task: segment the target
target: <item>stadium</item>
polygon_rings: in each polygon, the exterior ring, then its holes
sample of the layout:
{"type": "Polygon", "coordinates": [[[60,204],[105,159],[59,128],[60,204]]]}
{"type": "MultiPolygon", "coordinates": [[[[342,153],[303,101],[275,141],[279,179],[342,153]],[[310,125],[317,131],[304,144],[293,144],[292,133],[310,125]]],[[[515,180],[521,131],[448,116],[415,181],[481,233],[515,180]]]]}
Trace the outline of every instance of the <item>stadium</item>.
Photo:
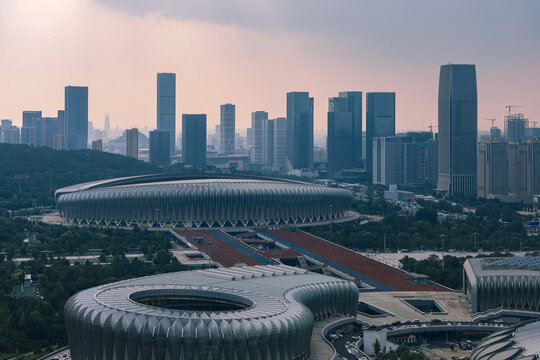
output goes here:
{"type": "Polygon", "coordinates": [[[327,187],[296,181],[275,178],[204,175],[173,175],[166,174],[140,176],[91,182],[72,186],[57,190],[55,194],[55,199],[60,216],[69,223],[107,226],[112,225],[129,227],[136,225],[187,227],[237,227],[264,226],[284,224],[310,224],[319,222],[340,220],[346,218],[350,210],[352,195],[348,190],[327,187]]]}
{"type": "Polygon", "coordinates": [[[200,270],[164,274],[118,282],[81,291],[67,301],[64,310],[71,354],[74,360],[91,359],[292,359],[306,359],[310,354],[310,345],[314,322],[329,317],[338,315],[355,316],[358,297],[358,288],[351,282],[283,265],[270,265],[200,270]]]}
{"type": "Polygon", "coordinates": [[[477,346],[471,356],[471,360],[492,359],[509,359],[534,360],[539,358],[540,350],[540,322],[530,322],[517,325],[505,330],[498,332],[487,337],[477,346]]]}
{"type": "Polygon", "coordinates": [[[464,288],[474,313],[498,308],[540,311],[540,257],[536,256],[521,257],[473,259],[467,259],[464,264],[464,288]]]}

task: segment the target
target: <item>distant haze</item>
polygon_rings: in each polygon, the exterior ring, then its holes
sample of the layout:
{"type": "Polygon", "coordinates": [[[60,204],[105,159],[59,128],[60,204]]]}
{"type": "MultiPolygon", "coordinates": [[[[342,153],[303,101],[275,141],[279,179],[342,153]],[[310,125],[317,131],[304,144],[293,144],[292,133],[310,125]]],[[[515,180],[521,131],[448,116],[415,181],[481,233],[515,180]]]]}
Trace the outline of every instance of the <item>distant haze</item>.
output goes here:
{"type": "Polygon", "coordinates": [[[461,0],[449,1],[419,0],[398,1],[392,0],[230,0],[151,0],[0,0],[0,118],[10,118],[20,126],[22,110],[43,110],[45,116],[55,116],[56,110],[64,107],[64,85],[89,85],[89,121],[102,128],[105,114],[109,112],[112,126],[156,127],[156,72],[173,72],[177,73],[177,129],[181,128],[181,113],[207,113],[209,129],[219,122],[219,105],[230,102],[237,105],[237,128],[250,127],[250,112],[258,110],[269,111],[269,117],[285,116],[286,91],[309,91],[315,99],[315,128],[325,130],[328,98],[346,90],[396,92],[396,121],[398,129],[428,129],[429,124],[437,125],[437,97],[439,66],[448,62],[477,64],[479,127],[486,130],[491,124],[483,118],[497,118],[497,125],[502,128],[506,105],[525,105],[515,109],[534,121],[540,121],[540,0],[461,0]]]}

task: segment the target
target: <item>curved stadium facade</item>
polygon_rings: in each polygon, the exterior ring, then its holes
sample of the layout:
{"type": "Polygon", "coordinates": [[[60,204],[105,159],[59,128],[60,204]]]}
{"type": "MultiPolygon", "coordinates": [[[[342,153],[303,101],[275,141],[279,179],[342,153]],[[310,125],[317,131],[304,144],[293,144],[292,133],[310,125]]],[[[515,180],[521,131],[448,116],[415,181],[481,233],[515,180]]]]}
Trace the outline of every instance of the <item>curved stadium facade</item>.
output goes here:
{"type": "Polygon", "coordinates": [[[351,282],[282,265],[201,270],[165,274],[123,281],[81,291],[69,299],[64,308],[71,355],[74,360],[91,359],[200,359],[304,359],[310,355],[310,344],[314,321],[336,315],[355,316],[358,298],[358,288],[351,282]]]}
{"type": "Polygon", "coordinates": [[[61,217],[70,223],[101,225],[129,226],[146,224],[163,226],[167,224],[177,227],[209,227],[264,226],[278,224],[298,224],[342,219],[350,209],[352,195],[348,190],[332,188],[290,180],[266,178],[199,176],[149,175],[92,182],[73,186],[57,190],[55,194],[56,203],[61,217]]]}

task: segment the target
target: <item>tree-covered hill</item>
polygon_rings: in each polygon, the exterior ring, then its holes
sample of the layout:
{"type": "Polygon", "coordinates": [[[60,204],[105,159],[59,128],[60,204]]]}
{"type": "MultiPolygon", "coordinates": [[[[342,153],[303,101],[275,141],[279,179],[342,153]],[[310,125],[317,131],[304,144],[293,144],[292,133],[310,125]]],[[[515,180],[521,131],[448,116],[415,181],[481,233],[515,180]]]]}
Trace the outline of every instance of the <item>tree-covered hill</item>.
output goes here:
{"type": "Polygon", "coordinates": [[[102,179],[155,173],[163,171],[159,167],[125,156],[90,150],[64,151],[53,150],[49,148],[7,144],[1,143],[0,148],[0,209],[8,209],[13,210],[35,206],[53,205],[53,192],[59,188],[78,183],[102,179]]]}

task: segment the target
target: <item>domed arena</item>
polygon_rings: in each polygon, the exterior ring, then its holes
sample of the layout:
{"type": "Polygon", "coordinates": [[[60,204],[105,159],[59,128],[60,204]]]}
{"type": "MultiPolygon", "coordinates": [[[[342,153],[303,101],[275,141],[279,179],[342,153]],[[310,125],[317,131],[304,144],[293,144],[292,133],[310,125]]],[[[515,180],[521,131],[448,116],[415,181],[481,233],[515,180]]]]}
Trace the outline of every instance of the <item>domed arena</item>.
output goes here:
{"type": "Polygon", "coordinates": [[[314,321],[333,316],[355,316],[358,299],[358,288],[351,282],[283,265],[261,266],[199,270],[165,274],[118,282],[81,291],[69,299],[64,310],[71,353],[73,360],[125,359],[304,359],[310,355],[310,344],[314,321]]]}
{"type": "Polygon", "coordinates": [[[204,175],[181,175],[159,174],[98,181],[76,185],[57,190],[55,194],[56,205],[62,218],[69,223],[105,226],[140,226],[145,224],[151,226],[194,227],[237,227],[264,226],[286,224],[306,224],[343,219],[350,210],[352,195],[348,190],[326,187],[308,183],[277,178],[204,175]]]}

